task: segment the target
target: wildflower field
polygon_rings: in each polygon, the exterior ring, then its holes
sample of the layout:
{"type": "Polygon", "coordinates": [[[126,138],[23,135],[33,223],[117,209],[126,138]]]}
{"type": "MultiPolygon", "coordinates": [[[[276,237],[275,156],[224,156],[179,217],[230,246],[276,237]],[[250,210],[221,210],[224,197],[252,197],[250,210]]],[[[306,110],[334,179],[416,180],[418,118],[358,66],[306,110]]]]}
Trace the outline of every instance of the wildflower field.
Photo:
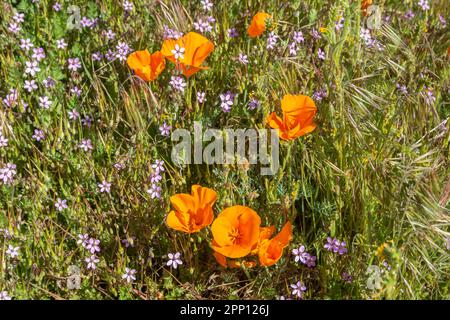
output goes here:
{"type": "MultiPolygon", "coordinates": [[[[0,299],[450,299],[450,128],[449,84],[450,68],[449,6],[446,0],[304,0],[281,1],[243,0],[1,0],[0,13],[0,299]],[[270,132],[271,171],[263,173],[264,163],[252,160],[249,136],[242,142],[249,155],[223,163],[216,148],[212,162],[194,156],[194,137],[199,122],[203,130],[248,129],[270,132]],[[184,153],[175,148],[174,134],[182,129],[192,135],[192,152],[184,153]]],[[[204,157],[209,142],[220,138],[199,141],[204,157]]]]}

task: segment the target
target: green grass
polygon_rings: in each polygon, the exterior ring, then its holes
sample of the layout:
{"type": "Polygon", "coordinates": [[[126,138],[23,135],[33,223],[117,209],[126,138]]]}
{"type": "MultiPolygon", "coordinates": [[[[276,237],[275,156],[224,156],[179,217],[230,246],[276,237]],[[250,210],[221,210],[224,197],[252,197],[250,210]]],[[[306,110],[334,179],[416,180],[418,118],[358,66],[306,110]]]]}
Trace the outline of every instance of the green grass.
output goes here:
{"type": "Polygon", "coordinates": [[[358,1],[214,1],[215,31],[206,35],[216,46],[204,63],[210,68],[189,78],[184,93],[173,92],[168,84],[175,68],[170,62],[156,81],[144,84],[133,77],[125,62],[92,61],[92,52],[114,50],[118,41],[124,41],[134,50],[160,50],[163,39],[163,24],[185,33],[194,30],[193,24],[202,14],[200,1],[135,1],[131,17],[126,18],[120,1],[60,1],[63,10],[55,12],[50,1],[41,0],[39,4],[9,0],[0,4],[0,95],[3,99],[12,87],[18,90],[20,103],[11,109],[3,104],[0,110],[0,131],[9,141],[7,147],[0,148],[0,165],[15,163],[17,174],[12,185],[0,185],[0,228],[9,230],[13,237],[0,237],[0,290],[17,299],[273,299],[290,294],[289,285],[300,280],[308,287],[304,299],[449,299],[450,255],[445,243],[450,236],[449,85],[448,27],[442,27],[438,16],[450,17],[447,1],[433,1],[430,11],[423,12],[415,1],[375,1],[390,20],[371,34],[385,47],[382,51],[366,47],[359,34],[367,19],[361,15],[358,1]],[[280,100],[286,93],[312,95],[323,87],[329,94],[317,103],[317,129],[308,135],[280,145],[280,170],[276,176],[260,176],[259,166],[189,165],[179,169],[170,161],[171,140],[159,134],[158,128],[165,120],[175,128],[191,129],[197,120],[212,128],[266,128],[265,119],[271,111],[280,111],[280,100]],[[227,206],[241,204],[258,211],[264,225],[274,225],[279,229],[288,218],[294,225],[294,239],[275,267],[223,270],[214,259],[210,247],[211,233],[208,228],[191,236],[169,229],[163,221],[170,208],[169,196],[188,191],[196,183],[218,191],[215,215],[227,206]],[[19,38],[30,38],[35,47],[43,47],[46,54],[36,78],[39,88],[31,94],[24,90],[24,69],[29,57],[19,46],[19,38]],[[273,29],[280,37],[276,49],[266,50],[267,33],[253,40],[245,33],[252,16],[260,10],[274,15],[273,29]],[[96,29],[66,30],[67,6],[77,3],[83,16],[102,17],[96,29]],[[75,242],[82,232],[102,241],[96,271],[86,269],[87,251],[75,242]],[[148,195],[150,166],[157,158],[166,161],[160,202],[148,195]],[[317,266],[311,269],[295,263],[290,250],[302,244],[317,257],[317,266]],[[323,247],[328,235],[346,241],[349,253],[341,256],[328,252],[323,247]],[[367,289],[367,267],[377,265],[384,271],[380,290],[367,289]],[[79,290],[69,290],[65,284],[71,264],[80,267],[83,281],[79,290]],[[219,95],[228,90],[238,94],[230,113],[221,112],[219,95]],[[302,31],[305,39],[294,58],[287,49],[293,31],[302,31]],[[74,108],[94,119],[90,128],[69,119],[68,112],[74,108]],[[26,14],[18,36],[7,30],[15,10],[26,14]],[[175,270],[165,266],[168,252],[182,252],[183,265],[175,270]],[[66,60],[78,56],[83,66],[75,76],[68,70],[66,60]],[[126,267],[136,269],[137,280],[128,285],[121,277],[126,267]],[[39,107],[38,96],[47,95],[54,102],[48,111],[39,107]],[[85,152],[77,147],[82,139],[92,139],[93,151],[85,152]],[[5,253],[9,245],[20,246],[19,257],[14,260],[5,253]],[[100,193],[97,184],[105,180],[112,183],[110,194],[100,193]],[[35,128],[44,130],[46,137],[41,143],[31,139],[35,128]],[[432,88],[436,101],[426,104],[423,87],[432,88]],[[246,107],[251,97],[259,99],[262,105],[253,112],[246,107]],[[68,208],[60,212],[55,209],[56,198],[67,199],[68,208]],[[55,87],[47,90],[41,82],[49,76],[58,81],[55,87]],[[326,26],[320,40],[313,40],[309,32],[326,26]],[[250,62],[246,67],[236,61],[240,52],[247,54],[250,62]],[[197,91],[206,91],[207,101],[201,105],[195,100],[197,91]],[[73,84],[83,89],[79,99],[68,93],[73,84]],[[55,41],[64,37],[69,47],[57,51],[55,41]],[[116,39],[108,41],[101,31],[111,29],[116,33],[116,39]],[[232,40],[227,35],[227,29],[235,26],[240,35],[232,40]],[[343,29],[335,31],[335,23],[342,16],[346,18],[343,29]],[[348,284],[341,279],[342,272],[349,272],[354,280],[348,284]],[[325,62],[316,57],[319,47],[327,53],[325,62]],[[133,237],[133,246],[126,248],[121,240],[133,237]],[[416,15],[411,21],[403,17],[410,8],[416,15]],[[396,88],[397,83],[407,86],[407,95],[396,88]],[[126,166],[119,172],[113,166],[119,161],[126,166]],[[377,255],[377,248],[386,243],[386,248],[377,255]],[[28,103],[28,110],[23,112],[23,103],[28,103]],[[381,264],[386,260],[391,270],[381,264]]]}

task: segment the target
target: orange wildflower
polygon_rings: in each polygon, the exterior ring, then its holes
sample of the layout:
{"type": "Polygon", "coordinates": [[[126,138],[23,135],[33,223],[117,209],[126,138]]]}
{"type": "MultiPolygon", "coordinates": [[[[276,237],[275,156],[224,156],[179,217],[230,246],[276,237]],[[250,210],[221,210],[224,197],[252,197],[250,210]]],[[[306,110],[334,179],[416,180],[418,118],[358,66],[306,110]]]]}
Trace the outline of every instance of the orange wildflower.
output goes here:
{"type": "Polygon", "coordinates": [[[154,81],[165,68],[165,61],[164,57],[160,51],[150,54],[148,50],[144,50],[142,51],[136,51],[130,54],[127,59],[127,63],[130,68],[134,71],[137,76],[146,81],[154,81]]]}
{"type": "Polygon", "coordinates": [[[361,9],[364,16],[367,16],[368,15],[367,10],[368,7],[372,4],[372,0],[362,0],[361,3],[361,9]]]}
{"type": "Polygon", "coordinates": [[[195,73],[202,69],[208,69],[208,67],[200,66],[214,48],[214,44],[209,40],[200,34],[194,32],[190,32],[179,39],[169,39],[164,41],[161,50],[162,54],[169,60],[176,64],[177,68],[181,69],[183,73],[186,77],[189,77],[195,73]]]}
{"type": "Polygon", "coordinates": [[[316,124],[314,123],[313,119],[317,111],[314,101],[310,97],[302,95],[285,95],[282,100],[281,103],[283,114],[283,119],[277,116],[275,112],[271,113],[266,120],[270,127],[277,129],[281,139],[286,140],[291,140],[311,132],[316,128],[316,124]]]}
{"type": "Polygon", "coordinates": [[[175,210],[171,211],[168,216],[166,221],[168,226],[176,230],[188,233],[192,233],[200,231],[203,228],[211,224],[214,218],[212,207],[217,198],[217,194],[214,190],[198,185],[193,185],[191,189],[191,195],[187,194],[177,194],[171,197],[170,200],[175,210]]]}
{"type": "Polygon", "coordinates": [[[263,266],[272,266],[281,258],[284,248],[288,245],[292,238],[292,226],[290,222],[287,222],[282,229],[278,235],[271,239],[264,239],[260,245],[258,254],[260,263],[263,266]]]}
{"type": "Polygon", "coordinates": [[[263,12],[258,12],[253,18],[249,27],[247,31],[248,35],[253,38],[261,35],[266,29],[266,20],[272,18],[271,15],[263,12]]]}
{"type": "Polygon", "coordinates": [[[237,205],[227,208],[220,213],[213,223],[211,228],[213,236],[212,246],[215,251],[229,258],[240,258],[245,256],[250,253],[252,249],[258,242],[259,237],[261,220],[258,214],[253,210],[244,206],[237,205]]]}

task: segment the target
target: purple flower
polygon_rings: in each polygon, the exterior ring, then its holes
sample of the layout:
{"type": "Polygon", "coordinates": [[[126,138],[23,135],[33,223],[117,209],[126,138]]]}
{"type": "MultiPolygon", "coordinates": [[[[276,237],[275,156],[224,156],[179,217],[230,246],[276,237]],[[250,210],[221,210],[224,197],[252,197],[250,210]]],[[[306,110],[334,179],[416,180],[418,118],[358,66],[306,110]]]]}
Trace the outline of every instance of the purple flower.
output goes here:
{"type": "Polygon", "coordinates": [[[57,12],[61,10],[62,6],[57,2],[55,2],[53,6],[53,9],[57,12]]]}
{"type": "Polygon", "coordinates": [[[29,38],[25,39],[21,39],[20,42],[21,42],[20,44],[20,48],[26,51],[30,50],[34,45],[33,44],[29,38]]]}
{"type": "Polygon", "coordinates": [[[39,97],[39,105],[40,107],[45,109],[49,109],[52,103],[52,101],[46,96],[42,96],[44,97],[39,97]]]}
{"type": "Polygon", "coordinates": [[[25,80],[24,88],[30,93],[38,88],[37,84],[36,84],[35,80],[25,80]]]}
{"type": "Polygon", "coordinates": [[[32,139],[34,139],[39,142],[40,141],[45,139],[45,135],[43,131],[44,130],[36,129],[35,128],[34,133],[32,136],[32,139]]]}
{"type": "Polygon", "coordinates": [[[0,148],[7,147],[8,145],[8,140],[7,138],[2,135],[4,134],[0,132],[0,148]]]}
{"type": "Polygon", "coordinates": [[[209,23],[208,21],[203,21],[202,19],[198,19],[197,22],[194,22],[194,28],[195,30],[200,32],[201,33],[207,33],[212,31],[212,27],[209,23]]]}
{"type": "Polygon", "coordinates": [[[174,267],[172,268],[177,269],[177,266],[183,264],[182,260],[180,258],[181,254],[178,252],[174,253],[176,254],[170,253],[168,255],[169,260],[167,261],[166,265],[169,266],[174,267]]]}
{"type": "Polygon", "coordinates": [[[439,15],[439,18],[442,28],[446,28],[447,24],[446,26],[446,21],[444,17],[441,15],[439,15]]]}
{"type": "Polygon", "coordinates": [[[0,180],[1,180],[3,184],[8,185],[12,184],[14,180],[14,176],[16,175],[16,165],[12,163],[8,163],[2,168],[0,168],[0,180]]]}
{"type": "Polygon", "coordinates": [[[68,112],[69,118],[71,120],[75,120],[80,116],[79,112],[75,109],[71,109],[73,110],[68,112]]]}
{"type": "Polygon", "coordinates": [[[81,64],[79,58],[75,57],[77,58],[69,58],[68,61],[68,69],[75,72],[76,71],[81,68],[81,64]]]}
{"type": "Polygon", "coordinates": [[[334,251],[332,252],[337,253],[340,255],[346,254],[348,251],[346,247],[346,243],[347,242],[343,241],[342,242],[335,238],[328,237],[327,240],[326,244],[324,246],[325,249],[329,251],[334,251]]]}
{"type": "Polygon", "coordinates": [[[33,51],[32,58],[37,61],[39,62],[40,61],[46,57],[46,55],[43,48],[41,47],[33,49],[33,51]]]}
{"type": "Polygon", "coordinates": [[[303,43],[304,41],[303,33],[300,31],[294,31],[293,38],[294,42],[298,44],[303,43]]]}
{"type": "Polygon", "coordinates": [[[303,294],[307,289],[301,281],[299,281],[295,284],[291,284],[290,286],[293,290],[292,291],[292,295],[298,297],[296,298],[301,299],[303,298],[303,294]]]}
{"type": "Polygon", "coordinates": [[[418,5],[423,9],[421,10],[426,11],[430,9],[430,7],[428,1],[429,0],[419,0],[418,3],[418,5]]]}
{"type": "Polygon", "coordinates": [[[406,13],[405,13],[404,17],[409,20],[412,20],[410,19],[414,18],[415,15],[412,10],[410,10],[406,13]]]}
{"type": "Polygon", "coordinates": [[[65,49],[67,46],[67,44],[64,39],[60,39],[56,41],[56,45],[58,49],[65,49]]]}
{"type": "Polygon", "coordinates": [[[110,29],[109,30],[104,32],[104,34],[107,38],[109,40],[113,40],[115,38],[116,34],[110,29]]]}
{"type": "Polygon", "coordinates": [[[74,87],[70,89],[70,92],[78,97],[81,95],[82,91],[81,89],[80,89],[76,86],[74,86],[74,87]]]}
{"type": "Polygon", "coordinates": [[[68,200],[64,199],[57,198],[57,200],[55,204],[55,206],[56,210],[60,212],[63,211],[63,210],[68,208],[67,201],[68,200]]]}
{"type": "Polygon", "coordinates": [[[340,18],[337,22],[336,20],[335,26],[335,30],[337,31],[341,30],[344,26],[345,19],[344,18],[340,18]]]}
{"type": "Polygon", "coordinates": [[[160,199],[161,197],[161,187],[155,184],[152,184],[150,188],[150,189],[147,190],[147,194],[148,192],[152,200],[153,199],[155,198],[160,199]]]}
{"type": "Polygon", "coordinates": [[[425,100],[425,101],[428,105],[432,105],[435,102],[436,98],[434,95],[432,88],[424,86],[422,94],[424,96],[425,100]]]}
{"type": "Polygon", "coordinates": [[[56,82],[49,76],[49,77],[46,78],[48,79],[44,79],[43,82],[43,83],[46,88],[50,88],[54,86],[55,86],[56,82]]]}
{"type": "Polygon", "coordinates": [[[305,263],[307,258],[308,254],[305,250],[305,248],[302,244],[299,248],[296,248],[292,250],[292,254],[294,255],[294,261],[297,262],[301,261],[299,262],[305,263]]]}
{"type": "Polygon", "coordinates": [[[79,244],[81,244],[83,248],[86,248],[87,245],[89,240],[89,235],[87,234],[78,234],[78,237],[77,244],[81,245],[79,244]]]}
{"type": "Polygon", "coordinates": [[[318,50],[318,58],[322,60],[325,60],[326,56],[324,51],[320,48],[318,50]]]}
{"type": "Polygon", "coordinates": [[[253,110],[257,109],[260,105],[260,101],[254,98],[251,98],[248,104],[248,108],[249,110],[253,110]]]}
{"type": "Polygon", "coordinates": [[[238,59],[240,63],[244,64],[245,65],[249,63],[247,55],[243,54],[244,53],[239,53],[238,59]]]}
{"type": "Polygon", "coordinates": [[[314,92],[312,96],[312,97],[314,100],[319,102],[322,101],[323,98],[327,97],[327,91],[325,87],[324,87],[319,90],[314,92]]]}
{"type": "Polygon", "coordinates": [[[162,136],[169,136],[170,134],[170,132],[172,128],[173,127],[169,125],[165,122],[163,122],[163,123],[159,128],[159,130],[162,136]]]}
{"type": "Polygon", "coordinates": [[[164,165],[164,161],[162,160],[158,160],[158,159],[151,165],[153,166],[151,166],[154,171],[158,173],[166,171],[165,170],[164,165]]]}
{"type": "Polygon", "coordinates": [[[116,50],[117,50],[115,55],[117,59],[122,62],[126,61],[128,53],[130,52],[130,47],[124,42],[119,42],[116,46],[116,50]]]}
{"type": "Polygon", "coordinates": [[[170,28],[166,25],[164,25],[163,28],[164,28],[163,32],[163,36],[164,40],[171,39],[177,40],[178,39],[181,37],[182,37],[183,33],[177,31],[170,28]]]}
{"type": "Polygon", "coordinates": [[[238,33],[236,29],[237,28],[231,28],[227,30],[228,37],[233,38],[234,38],[238,37],[238,33]]]}
{"type": "Polygon", "coordinates": [[[327,242],[324,246],[324,248],[328,251],[333,251],[335,247],[336,238],[332,239],[331,237],[327,237],[327,242]]]}
{"type": "Polygon", "coordinates": [[[184,90],[187,84],[183,78],[179,76],[171,76],[171,79],[169,83],[173,89],[179,91],[184,92],[184,90]]]}
{"type": "Polygon", "coordinates": [[[133,9],[133,3],[126,0],[124,1],[123,2],[123,9],[127,12],[131,12],[133,9]]]}
{"type": "Polygon", "coordinates": [[[92,26],[93,22],[92,20],[87,17],[83,17],[80,22],[80,24],[83,28],[90,27],[92,26]]]}
{"type": "Polygon", "coordinates": [[[231,111],[231,107],[233,106],[234,102],[234,97],[235,95],[229,91],[225,92],[227,93],[221,94],[220,95],[221,105],[220,105],[223,111],[228,113],[229,112],[231,111]]]}
{"type": "Polygon", "coordinates": [[[200,91],[198,92],[197,93],[197,99],[198,103],[202,104],[203,103],[206,101],[206,96],[205,92],[200,91]]]}
{"type": "Polygon", "coordinates": [[[308,268],[312,268],[316,266],[316,260],[317,260],[316,256],[314,256],[308,253],[306,257],[306,261],[304,263],[308,268]]]}
{"type": "Polygon", "coordinates": [[[83,139],[79,145],[79,148],[84,150],[86,152],[93,149],[92,143],[90,139],[83,139]]]}
{"type": "Polygon", "coordinates": [[[96,264],[100,261],[97,257],[96,255],[91,255],[91,256],[85,259],[85,261],[87,264],[87,269],[90,269],[95,270],[96,268],[96,264]]]}
{"type": "Polygon", "coordinates": [[[101,193],[110,193],[110,191],[111,183],[110,183],[105,180],[103,180],[102,183],[99,183],[98,186],[100,190],[98,191],[101,193]]]}
{"type": "Polygon", "coordinates": [[[86,247],[85,247],[91,254],[95,254],[96,252],[100,252],[100,240],[94,238],[90,238],[86,243],[86,247]]]}
{"type": "Polygon", "coordinates": [[[8,26],[8,30],[13,33],[17,33],[21,30],[20,26],[16,23],[11,22],[8,26]]]}
{"type": "Polygon", "coordinates": [[[105,55],[106,59],[109,61],[111,61],[115,59],[115,52],[110,49],[109,48],[105,55]]]}
{"type": "Polygon", "coordinates": [[[160,173],[158,172],[152,172],[150,176],[150,182],[153,184],[159,183],[162,179],[162,177],[160,173]]]}
{"type": "Polygon", "coordinates": [[[396,86],[399,91],[404,94],[408,94],[408,91],[406,85],[402,85],[398,83],[397,82],[396,86]]]}
{"type": "Polygon", "coordinates": [[[133,235],[132,237],[123,239],[122,238],[121,243],[125,245],[126,248],[131,247],[129,246],[134,247],[134,240],[136,239],[133,235]]]}
{"type": "Polygon", "coordinates": [[[36,73],[40,71],[40,69],[37,61],[26,61],[25,63],[26,67],[25,70],[25,74],[30,74],[33,78],[36,74],[36,73]]]}
{"type": "Polygon", "coordinates": [[[24,22],[24,16],[26,16],[22,13],[16,12],[13,17],[13,19],[16,23],[20,24],[20,23],[24,22]]]}
{"type": "Polygon", "coordinates": [[[272,31],[273,32],[270,32],[268,37],[267,40],[266,48],[270,50],[273,49],[274,49],[275,46],[279,37],[279,36],[272,31]]]}
{"type": "Polygon", "coordinates": [[[288,48],[289,50],[289,54],[292,56],[296,56],[298,52],[298,50],[296,42],[293,42],[289,44],[288,48]]]}
{"type": "Polygon", "coordinates": [[[135,273],[136,275],[136,271],[135,269],[131,269],[127,267],[125,268],[125,272],[122,276],[122,279],[124,279],[129,283],[134,281],[135,279],[136,281],[135,273]]]}
{"type": "Polygon", "coordinates": [[[344,271],[341,276],[341,277],[344,282],[351,283],[353,281],[353,277],[348,273],[344,271]]]}
{"type": "Polygon", "coordinates": [[[90,116],[86,115],[86,117],[85,115],[81,121],[83,125],[88,127],[89,129],[92,124],[92,118],[90,116]]]}
{"type": "Polygon", "coordinates": [[[212,7],[213,7],[213,3],[208,0],[201,0],[201,2],[203,10],[207,11],[211,11],[212,7]]]}
{"type": "Polygon", "coordinates": [[[119,171],[125,168],[125,165],[119,162],[118,162],[114,164],[114,168],[118,171],[119,171]]]}
{"type": "Polygon", "coordinates": [[[14,89],[10,89],[9,94],[3,99],[3,103],[8,107],[13,107],[17,104],[18,100],[18,94],[17,90],[14,89]]]}
{"type": "Polygon", "coordinates": [[[19,249],[20,249],[19,247],[15,247],[11,245],[8,245],[8,250],[7,248],[6,253],[9,257],[10,255],[10,258],[14,259],[14,258],[18,257],[19,253],[19,249]]]}
{"type": "Polygon", "coordinates": [[[103,57],[103,56],[100,52],[96,52],[92,54],[92,60],[97,61],[101,61],[103,57]]]}
{"type": "Polygon", "coordinates": [[[317,40],[322,38],[321,37],[321,36],[319,32],[318,32],[314,27],[311,32],[311,36],[315,39],[317,40]]]}

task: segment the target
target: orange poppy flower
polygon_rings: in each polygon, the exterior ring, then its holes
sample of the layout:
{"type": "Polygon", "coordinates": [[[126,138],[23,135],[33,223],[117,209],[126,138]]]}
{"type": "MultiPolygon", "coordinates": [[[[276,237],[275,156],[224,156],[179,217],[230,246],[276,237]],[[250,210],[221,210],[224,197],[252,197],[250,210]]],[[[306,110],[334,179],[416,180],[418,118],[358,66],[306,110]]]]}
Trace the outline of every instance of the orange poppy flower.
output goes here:
{"type": "Polygon", "coordinates": [[[134,71],[137,76],[146,81],[154,81],[165,68],[165,61],[164,57],[160,51],[150,54],[148,50],[144,50],[142,51],[136,51],[130,54],[127,59],[127,63],[130,68],[134,71]]]}
{"type": "Polygon", "coordinates": [[[316,128],[316,124],[314,123],[313,119],[317,111],[314,101],[310,97],[302,95],[285,95],[282,100],[281,103],[283,114],[283,119],[277,116],[275,112],[271,113],[266,120],[270,127],[277,129],[281,139],[287,140],[291,140],[311,132],[316,128]]]}
{"type": "Polygon", "coordinates": [[[361,9],[363,13],[364,16],[367,16],[368,15],[367,10],[367,8],[372,4],[372,0],[362,0],[361,3],[361,9]]]}
{"type": "Polygon", "coordinates": [[[261,220],[258,214],[253,210],[244,206],[237,205],[224,209],[214,221],[211,228],[213,236],[212,246],[215,251],[229,258],[240,258],[249,254],[254,246],[257,244],[259,237],[261,220]]]}
{"type": "Polygon", "coordinates": [[[271,239],[264,239],[260,245],[258,254],[260,263],[263,266],[272,266],[281,258],[284,248],[288,245],[292,238],[292,226],[290,222],[287,222],[282,229],[278,235],[271,239]]]}
{"type": "Polygon", "coordinates": [[[274,226],[271,226],[267,227],[261,227],[260,230],[259,239],[252,249],[251,254],[258,254],[259,248],[260,248],[260,244],[265,240],[270,238],[273,234],[275,232],[275,228],[274,226]]]}
{"type": "Polygon", "coordinates": [[[164,41],[162,47],[161,51],[164,56],[171,61],[176,64],[177,68],[182,70],[183,74],[187,77],[189,77],[195,73],[202,69],[208,69],[208,67],[200,66],[214,48],[214,44],[209,40],[200,34],[194,32],[190,32],[179,39],[169,39],[164,41]]]}
{"type": "Polygon", "coordinates": [[[227,258],[223,255],[217,252],[214,252],[213,254],[216,260],[219,264],[220,265],[225,268],[229,267],[230,268],[239,268],[243,265],[247,268],[251,268],[255,266],[256,266],[256,262],[252,261],[245,261],[245,260],[241,262],[235,260],[231,260],[227,261],[227,258]]]}
{"type": "Polygon", "coordinates": [[[204,227],[209,226],[212,222],[214,217],[212,207],[217,198],[217,194],[214,190],[198,185],[193,185],[191,189],[191,195],[187,194],[177,194],[171,197],[170,200],[175,210],[170,212],[166,221],[168,226],[176,230],[188,233],[192,233],[200,231],[204,227]]]}
{"type": "Polygon", "coordinates": [[[271,15],[263,12],[258,12],[253,18],[249,27],[247,31],[248,35],[253,38],[261,35],[266,29],[266,21],[267,19],[271,19],[272,17],[271,15]]]}

